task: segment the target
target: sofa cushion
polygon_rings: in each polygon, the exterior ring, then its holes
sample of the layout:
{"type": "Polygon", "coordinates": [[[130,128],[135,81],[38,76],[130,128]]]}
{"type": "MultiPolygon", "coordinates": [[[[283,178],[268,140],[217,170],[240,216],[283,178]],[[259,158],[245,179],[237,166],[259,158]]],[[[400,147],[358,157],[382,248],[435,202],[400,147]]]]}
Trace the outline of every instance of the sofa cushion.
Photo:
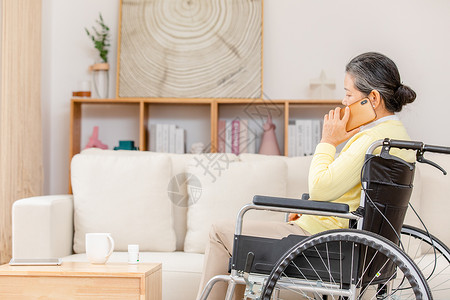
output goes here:
{"type": "Polygon", "coordinates": [[[166,155],[171,158],[172,176],[168,189],[169,197],[172,203],[172,211],[174,224],[174,228],[176,236],[176,250],[183,250],[185,237],[187,228],[186,227],[186,221],[188,198],[186,180],[186,169],[189,162],[195,154],[186,154],[162,153],[146,151],[129,151],[125,150],[113,151],[104,151],[94,148],[83,150],[83,154],[88,155],[94,154],[95,155],[101,152],[104,155],[118,155],[155,156],[166,155]]]}
{"type": "Polygon", "coordinates": [[[287,179],[286,196],[293,198],[301,198],[302,193],[308,193],[308,179],[309,169],[313,156],[304,156],[292,157],[269,155],[265,155],[244,153],[239,156],[240,161],[247,162],[254,162],[270,160],[276,160],[285,162],[287,165],[287,179]]]}
{"type": "Polygon", "coordinates": [[[127,244],[139,244],[141,251],[175,251],[175,242],[171,202],[168,196],[167,188],[172,175],[170,158],[166,155],[147,155],[143,153],[128,151],[119,152],[104,150],[91,151],[77,155],[72,159],[71,170],[72,185],[74,198],[74,224],[75,228],[74,241],[74,249],[75,253],[85,252],[85,234],[89,232],[110,232],[115,240],[115,249],[119,251],[127,251],[127,244]]]}
{"type": "MultiPolygon", "coordinates": [[[[223,219],[230,219],[235,220],[238,212],[245,204],[251,203],[252,199],[255,194],[278,196],[286,196],[286,189],[287,167],[283,161],[277,160],[271,160],[252,162],[246,162],[232,161],[226,158],[227,154],[219,153],[195,156],[188,170],[192,175],[188,184],[197,185],[199,189],[188,189],[191,204],[188,208],[187,221],[188,219],[184,251],[189,252],[204,253],[211,225],[216,221],[223,219]]],[[[253,212],[250,218],[258,218],[283,220],[283,214],[278,214],[266,212],[253,212]]]]}

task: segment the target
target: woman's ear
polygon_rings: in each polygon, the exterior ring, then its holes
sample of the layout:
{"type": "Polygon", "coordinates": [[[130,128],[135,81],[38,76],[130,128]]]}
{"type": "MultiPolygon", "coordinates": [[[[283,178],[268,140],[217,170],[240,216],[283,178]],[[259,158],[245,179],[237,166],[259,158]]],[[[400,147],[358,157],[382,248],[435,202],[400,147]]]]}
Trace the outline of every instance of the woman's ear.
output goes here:
{"type": "Polygon", "coordinates": [[[377,90],[373,90],[369,93],[368,97],[374,109],[375,109],[380,105],[382,101],[381,95],[377,90]]]}

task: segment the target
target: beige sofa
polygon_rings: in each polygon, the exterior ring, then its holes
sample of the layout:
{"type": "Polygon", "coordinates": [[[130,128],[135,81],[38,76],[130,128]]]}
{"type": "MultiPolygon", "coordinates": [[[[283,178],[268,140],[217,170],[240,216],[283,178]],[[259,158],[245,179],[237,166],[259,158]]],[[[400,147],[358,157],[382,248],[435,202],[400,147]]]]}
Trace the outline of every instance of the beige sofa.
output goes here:
{"type": "MultiPolygon", "coordinates": [[[[200,155],[182,154],[168,154],[132,151],[114,151],[89,149],[74,157],[71,166],[71,175],[73,195],[58,195],[28,198],[16,201],[13,206],[13,258],[37,258],[62,257],[64,261],[86,261],[84,241],[85,234],[89,232],[110,232],[115,240],[115,251],[108,261],[127,262],[127,244],[140,244],[141,262],[163,262],[163,300],[195,299],[202,269],[204,251],[210,225],[219,219],[234,219],[240,207],[250,202],[254,194],[296,197],[307,191],[307,175],[311,157],[293,157],[267,156],[252,154],[206,154],[200,155]]],[[[433,234],[450,244],[450,220],[447,216],[447,199],[450,189],[449,178],[430,166],[418,165],[412,201],[433,234]]],[[[283,215],[266,212],[251,212],[249,218],[283,220],[283,215]]],[[[450,172],[450,157],[442,155],[429,156],[450,172]]],[[[407,215],[407,223],[418,224],[413,215],[407,215]]]]}

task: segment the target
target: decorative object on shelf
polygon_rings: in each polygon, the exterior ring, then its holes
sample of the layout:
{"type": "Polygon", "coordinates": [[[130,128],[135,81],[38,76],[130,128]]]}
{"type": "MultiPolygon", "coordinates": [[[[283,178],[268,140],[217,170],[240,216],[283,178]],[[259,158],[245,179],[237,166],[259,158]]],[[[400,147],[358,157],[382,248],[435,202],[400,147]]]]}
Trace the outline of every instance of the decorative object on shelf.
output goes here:
{"type": "Polygon", "coordinates": [[[97,63],[90,66],[89,69],[92,73],[92,79],[94,88],[95,96],[98,98],[108,98],[109,84],[109,64],[107,63],[97,63]]]}
{"type": "Polygon", "coordinates": [[[205,147],[203,143],[201,142],[196,142],[198,143],[193,143],[190,150],[190,153],[195,154],[199,154],[203,153],[205,147]]]}
{"type": "Polygon", "coordinates": [[[121,11],[119,31],[118,97],[201,98],[260,98],[262,89],[262,0],[244,1],[201,0],[192,1],[137,0],[133,1],[121,1],[121,11]]]}
{"type": "Polygon", "coordinates": [[[90,98],[91,96],[91,92],[89,91],[74,91],[73,93],[72,91],[72,96],[75,97],[86,98],[90,98]]]}
{"type": "Polygon", "coordinates": [[[312,96],[313,98],[324,99],[331,99],[333,96],[331,91],[335,89],[336,87],[335,80],[327,77],[324,71],[325,70],[322,70],[319,77],[314,79],[310,79],[310,88],[312,92],[312,96]]]}
{"type": "Polygon", "coordinates": [[[98,138],[99,127],[97,126],[96,125],[93,129],[92,135],[91,136],[85,148],[85,149],[89,148],[93,148],[108,149],[108,146],[102,143],[98,138]]]}
{"type": "Polygon", "coordinates": [[[276,127],[274,123],[272,121],[271,115],[269,114],[266,122],[263,126],[264,131],[261,144],[259,151],[259,154],[272,155],[281,155],[281,154],[275,133],[275,129],[276,127]]]}
{"type": "Polygon", "coordinates": [[[129,140],[125,141],[119,141],[119,146],[114,147],[114,150],[139,150],[138,147],[135,147],[134,142],[135,141],[129,140]]]}
{"type": "Polygon", "coordinates": [[[84,80],[78,82],[78,89],[77,91],[73,91],[72,95],[74,96],[72,97],[90,98],[91,96],[91,85],[90,81],[86,80],[84,80]]]}
{"type": "Polygon", "coordinates": [[[101,13],[99,15],[99,19],[95,21],[101,27],[99,28],[92,27],[92,34],[86,27],[85,29],[88,36],[93,42],[95,48],[99,51],[99,55],[101,60],[100,62],[90,66],[89,69],[92,73],[93,76],[92,79],[95,93],[97,98],[107,98],[109,89],[109,72],[108,55],[110,44],[109,27],[105,25],[101,13]]]}

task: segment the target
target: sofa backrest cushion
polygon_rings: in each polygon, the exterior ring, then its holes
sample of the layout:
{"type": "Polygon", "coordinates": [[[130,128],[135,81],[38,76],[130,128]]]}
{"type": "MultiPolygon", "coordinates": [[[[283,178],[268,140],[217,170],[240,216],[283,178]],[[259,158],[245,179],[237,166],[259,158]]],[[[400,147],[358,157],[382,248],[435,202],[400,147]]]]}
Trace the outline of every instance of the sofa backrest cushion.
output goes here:
{"type": "Polygon", "coordinates": [[[167,190],[172,175],[171,160],[169,156],[162,154],[147,155],[149,153],[134,151],[113,151],[92,149],[77,155],[72,159],[71,168],[71,175],[74,200],[74,253],[85,252],[85,234],[91,232],[110,232],[115,241],[115,251],[127,251],[127,244],[139,244],[141,251],[175,251],[176,241],[173,220],[172,206],[167,190]]]}
{"type": "MultiPolygon", "coordinates": [[[[231,161],[227,158],[227,154],[218,153],[201,155],[194,157],[187,171],[192,175],[189,179],[189,185],[193,187],[188,189],[191,204],[188,208],[187,221],[187,231],[184,248],[184,252],[204,253],[208,238],[208,234],[212,224],[220,220],[235,220],[239,211],[244,205],[252,202],[252,198],[256,194],[276,196],[286,196],[287,167],[283,161],[275,160],[266,160],[251,162],[231,161]]],[[[264,212],[255,212],[249,215],[250,219],[283,220],[283,214],[264,212]]]]}
{"type": "Polygon", "coordinates": [[[308,193],[308,179],[309,169],[311,162],[313,156],[304,156],[292,157],[269,155],[253,154],[245,153],[238,156],[240,161],[247,162],[257,162],[271,160],[278,161],[287,165],[287,179],[286,196],[292,198],[301,198],[302,193],[308,193]]]}

